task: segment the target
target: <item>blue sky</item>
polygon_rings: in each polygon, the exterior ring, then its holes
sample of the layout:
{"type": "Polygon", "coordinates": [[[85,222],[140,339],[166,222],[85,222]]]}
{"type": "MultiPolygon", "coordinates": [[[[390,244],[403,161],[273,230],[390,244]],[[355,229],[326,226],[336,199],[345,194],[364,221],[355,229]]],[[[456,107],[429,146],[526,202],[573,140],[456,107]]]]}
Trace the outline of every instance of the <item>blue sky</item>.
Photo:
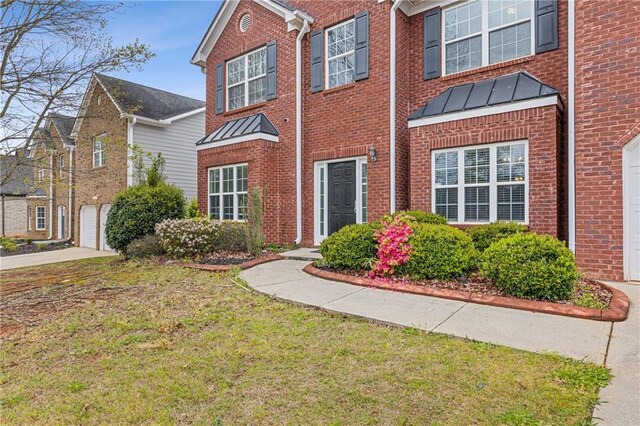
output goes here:
{"type": "Polygon", "coordinates": [[[191,57],[205,33],[220,6],[221,1],[175,1],[146,1],[126,2],[121,14],[112,17],[106,31],[112,37],[115,44],[126,44],[138,39],[149,46],[156,56],[143,66],[142,72],[135,70],[113,74],[116,77],[168,91],[203,100],[205,99],[205,75],[201,73],[200,68],[189,63],[191,57]]]}

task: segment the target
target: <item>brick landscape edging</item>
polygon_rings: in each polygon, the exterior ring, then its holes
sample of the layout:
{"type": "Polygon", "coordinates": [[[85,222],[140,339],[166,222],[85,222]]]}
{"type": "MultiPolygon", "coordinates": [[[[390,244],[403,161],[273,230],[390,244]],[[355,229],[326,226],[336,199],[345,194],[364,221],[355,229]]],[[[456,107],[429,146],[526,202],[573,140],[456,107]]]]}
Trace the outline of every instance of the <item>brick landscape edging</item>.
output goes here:
{"type": "Polygon", "coordinates": [[[285,259],[282,255],[278,254],[274,254],[268,256],[256,259],[251,260],[240,264],[234,265],[213,265],[193,263],[179,263],[176,265],[183,267],[202,270],[214,272],[226,272],[235,268],[243,270],[265,263],[285,259]]]}
{"type": "Polygon", "coordinates": [[[626,294],[619,290],[600,282],[597,283],[613,294],[608,309],[587,308],[540,301],[519,299],[502,296],[496,296],[456,290],[434,288],[412,284],[400,284],[368,279],[325,270],[316,267],[311,263],[302,270],[308,274],[325,279],[342,282],[355,285],[428,296],[493,306],[557,315],[600,321],[608,321],[615,322],[624,321],[627,317],[629,305],[629,300],[626,294]]]}

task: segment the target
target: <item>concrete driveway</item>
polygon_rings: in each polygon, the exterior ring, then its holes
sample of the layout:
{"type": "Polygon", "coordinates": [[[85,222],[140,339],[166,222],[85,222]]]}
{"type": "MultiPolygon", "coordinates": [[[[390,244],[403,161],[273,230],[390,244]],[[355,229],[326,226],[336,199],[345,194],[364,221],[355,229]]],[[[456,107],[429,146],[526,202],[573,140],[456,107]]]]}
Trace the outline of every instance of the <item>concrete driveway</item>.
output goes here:
{"type": "Polygon", "coordinates": [[[63,249],[44,252],[10,256],[0,258],[0,271],[32,266],[70,261],[90,258],[110,256],[116,256],[117,253],[105,251],[101,251],[85,248],[77,248],[73,248],[63,249]]]}

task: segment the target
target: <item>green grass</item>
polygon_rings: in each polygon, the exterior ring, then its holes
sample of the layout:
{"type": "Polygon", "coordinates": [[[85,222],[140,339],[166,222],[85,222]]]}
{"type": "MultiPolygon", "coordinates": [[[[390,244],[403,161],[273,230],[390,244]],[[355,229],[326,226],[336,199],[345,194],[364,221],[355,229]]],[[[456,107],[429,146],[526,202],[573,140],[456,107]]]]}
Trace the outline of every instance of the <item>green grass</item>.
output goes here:
{"type": "Polygon", "coordinates": [[[2,276],[5,282],[31,276],[42,280],[72,272],[78,286],[115,286],[127,289],[108,300],[89,303],[53,314],[39,325],[9,338],[1,347],[1,413],[4,424],[44,423],[49,424],[195,423],[200,424],[505,424],[517,425],[589,424],[599,389],[610,380],[608,369],[551,355],[540,355],[492,345],[421,332],[417,329],[388,327],[279,302],[232,284],[231,277],[182,268],[101,258],[61,265],[33,268],[2,276]]]}

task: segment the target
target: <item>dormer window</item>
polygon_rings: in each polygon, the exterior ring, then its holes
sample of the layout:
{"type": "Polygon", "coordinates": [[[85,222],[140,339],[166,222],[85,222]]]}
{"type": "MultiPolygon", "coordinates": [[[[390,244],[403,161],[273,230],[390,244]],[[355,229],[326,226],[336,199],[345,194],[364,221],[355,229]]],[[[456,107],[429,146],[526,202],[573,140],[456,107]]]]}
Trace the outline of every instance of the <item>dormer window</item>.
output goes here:
{"type": "Polygon", "coordinates": [[[265,101],[267,96],[267,49],[264,47],[227,62],[227,110],[229,111],[265,101]]]}

